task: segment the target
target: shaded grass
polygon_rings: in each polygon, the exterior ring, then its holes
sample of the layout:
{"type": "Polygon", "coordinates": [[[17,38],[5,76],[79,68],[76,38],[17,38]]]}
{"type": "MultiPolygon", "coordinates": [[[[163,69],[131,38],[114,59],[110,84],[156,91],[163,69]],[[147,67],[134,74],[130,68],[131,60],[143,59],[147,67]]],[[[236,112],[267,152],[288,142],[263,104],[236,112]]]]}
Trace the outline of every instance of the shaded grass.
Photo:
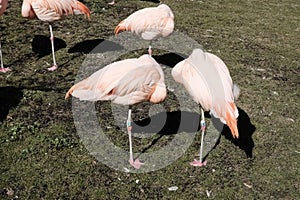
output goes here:
{"type": "MultiPolygon", "coordinates": [[[[207,197],[207,191],[213,199],[300,199],[299,136],[299,51],[299,3],[293,0],[275,1],[238,1],[234,0],[218,1],[165,1],[173,10],[176,17],[176,29],[199,42],[205,49],[212,52],[222,58],[229,68],[233,79],[242,89],[242,94],[237,103],[249,116],[256,129],[253,137],[255,145],[252,159],[246,159],[245,153],[222,136],[219,144],[209,155],[206,168],[196,168],[189,166],[188,162],[194,158],[198,150],[200,138],[198,134],[191,146],[180,159],[163,169],[145,174],[130,174],[114,170],[98,162],[85,148],[77,134],[73,121],[71,101],[64,101],[64,94],[73,83],[76,75],[86,55],[80,52],[68,53],[69,49],[81,42],[87,40],[105,39],[111,36],[114,28],[119,21],[138,9],[156,4],[142,1],[121,1],[111,8],[103,1],[84,1],[93,12],[92,19],[89,23],[82,16],[69,17],[62,21],[54,23],[54,35],[66,42],[67,46],[56,52],[58,63],[62,67],[52,74],[45,70],[51,63],[51,54],[40,58],[31,50],[31,43],[35,35],[48,35],[48,25],[39,21],[22,19],[20,13],[21,1],[10,1],[8,9],[1,18],[1,40],[3,48],[4,63],[14,71],[0,75],[1,88],[16,88],[18,100],[16,104],[8,104],[8,113],[0,127],[0,198],[41,199],[85,199],[196,199],[207,197]],[[177,186],[179,190],[173,191],[167,190],[172,186],[177,186]]],[[[127,142],[125,136],[113,138],[119,145],[125,148],[127,142]]],[[[111,134],[119,134],[119,129],[112,129],[111,134]]],[[[165,138],[157,145],[162,145],[169,140],[165,138]]],[[[2,93],[4,100],[9,101],[9,97],[2,93]]],[[[141,145],[148,144],[144,140],[140,140],[141,145]]]]}

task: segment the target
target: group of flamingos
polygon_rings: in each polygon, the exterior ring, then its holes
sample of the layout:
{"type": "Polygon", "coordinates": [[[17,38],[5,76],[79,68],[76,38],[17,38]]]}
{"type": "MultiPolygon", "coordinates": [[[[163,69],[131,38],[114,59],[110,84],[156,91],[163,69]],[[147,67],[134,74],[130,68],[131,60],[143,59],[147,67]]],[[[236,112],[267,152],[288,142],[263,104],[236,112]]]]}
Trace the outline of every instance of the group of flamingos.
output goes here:
{"type": "MultiPolygon", "coordinates": [[[[85,101],[94,101],[109,100],[115,103],[125,105],[131,105],[146,101],[157,103],[164,101],[167,95],[167,91],[164,79],[164,73],[161,67],[152,56],[152,49],[149,45],[148,54],[143,55],[138,58],[128,59],[111,63],[80,82],[71,87],[65,96],[66,100],[71,95],[85,101]]],[[[172,75],[175,81],[184,85],[184,86],[195,102],[201,105],[201,119],[200,124],[202,133],[199,160],[194,160],[190,165],[197,166],[202,166],[206,164],[202,157],[203,142],[206,125],[204,115],[204,111],[208,111],[222,122],[228,125],[234,138],[238,138],[239,136],[237,125],[238,109],[234,102],[235,98],[234,86],[228,69],[223,61],[217,56],[199,49],[194,49],[188,58],[178,63],[172,70],[172,75]]],[[[162,4],[158,6],[146,8],[136,11],[118,24],[115,29],[115,36],[122,31],[129,31],[141,37],[146,40],[152,40],[161,37],[166,37],[173,33],[174,27],[174,15],[169,6],[162,4]]],[[[90,10],[82,3],[76,0],[24,0],[22,7],[22,16],[28,18],[37,18],[43,21],[50,23],[50,28],[53,59],[54,65],[48,69],[54,71],[57,67],[54,54],[53,36],[51,22],[62,19],[65,15],[74,14],[83,14],[90,18],[90,10]]],[[[131,134],[131,108],[128,112],[127,128],[129,137],[130,158],[129,162],[134,168],[139,169],[143,163],[138,159],[134,160],[133,156],[131,134]]],[[[7,0],[0,0],[1,3],[0,12],[2,16],[7,4],[7,0]]],[[[1,68],[3,72],[7,71],[4,67],[1,60],[1,68]]]]}

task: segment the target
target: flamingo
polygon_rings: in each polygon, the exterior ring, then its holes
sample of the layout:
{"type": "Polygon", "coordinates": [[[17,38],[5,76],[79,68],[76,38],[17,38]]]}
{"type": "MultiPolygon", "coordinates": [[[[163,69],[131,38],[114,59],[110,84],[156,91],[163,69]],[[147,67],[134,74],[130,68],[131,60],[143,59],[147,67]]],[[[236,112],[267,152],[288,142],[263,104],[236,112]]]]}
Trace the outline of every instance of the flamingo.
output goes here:
{"type": "Polygon", "coordinates": [[[239,138],[239,133],[237,127],[238,110],[234,101],[234,89],[237,90],[233,84],[229,71],[224,62],[218,57],[208,52],[204,52],[200,49],[194,49],[191,55],[186,59],[178,63],[172,70],[172,75],[175,81],[183,84],[195,102],[201,105],[201,131],[202,133],[199,160],[194,160],[190,165],[197,166],[201,166],[206,165],[206,161],[202,163],[202,154],[205,126],[204,110],[209,111],[215,117],[220,119],[223,123],[228,125],[234,138],[239,138]]]}
{"type": "Polygon", "coordinates": [[[150,44],[148,50],[148,54],[152,55],[151,41],[160,37],[167,37],[173,32],[174,28],[174,15],[170,7],[165,4],[162,4],[156,7],[150,7],[139,10],[133,13],[124,20],[119,23],[116,27],[114,31],[115,35],[116,35],[122,31],[130,31],[141,37],[145,40],[150,40],[150,44]]]}
{"type": "Polygon", "coordinates": [[[51,23],[55,21],[60,20],[65,16],[71,14],[83,14],[87,16],[90,21],[90,10],[82,3],[76,0],[23,0],[22,9],[21,13],[23,17],[31,19],[36,18],[40,19],[42,21],[47,22],[49,23],[50,35],[51,44],[52,48],[53,64],[53,66],[47,69],[50,71],[53,71],[57,69],[57,66],[55,58],[54,49],[54,38],[52,30],[52,26],[51,23]]]}
{"type": "MultiPolygon", "coordinates": [[[[165,99],[167,94],[166,90],[166,86],[164,82],[164,74],[159,64],[149,55],[145,54],[138,58],[127,59],[110,64],[97,71],[89,77],[79,82],[70,88],[68,92],[66,93],[65,98],[66,99],[71,95],[80,99],[80,100],[93,101],[110,100],[114,103],[131,106],[131,105],[146,101],[157,103],[161,102],[165,99]]],[[[139,159],[134,160],[133,157],[131,135],[131,110],[129,107],[127,123],[127,129],[129,137],[129,143],[130,155],[129,162],[134,168],[139,169],[143,163],[139,161],[139,159]]]]}
{"type": "MultiPolygon", "coordinates": [[[[0,43],[0,55],[1,65],[0,72],[6,73],[4,72],[12,71],[8,68],[4,68],[3,61],[2,53],[1,40],[0,43]]],[[[0,16],[4,13],[7,7],[8,1],[6,0],[0,0],[0,16]]]]}

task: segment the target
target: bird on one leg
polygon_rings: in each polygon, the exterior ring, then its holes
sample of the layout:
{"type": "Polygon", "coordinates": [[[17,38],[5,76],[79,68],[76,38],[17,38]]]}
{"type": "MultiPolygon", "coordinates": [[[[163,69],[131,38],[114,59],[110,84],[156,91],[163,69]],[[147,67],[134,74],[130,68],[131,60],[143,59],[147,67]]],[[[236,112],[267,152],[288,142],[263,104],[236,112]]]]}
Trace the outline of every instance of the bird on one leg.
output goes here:
{"type": "Polygon", "coordinates": [[[50,34],[50,38],[52,51],[53,61],[53,66],[49,68],[48,67],[48,71],[53,71],[57,69],[57,66],[55,57],[54,42],[54,37],[52,29],[52,25],[50,24],[49,23],[50,34]]]}
{"type": "Polygon", "coordinates": [[[130,107],[128,111],[127,128],[129,139],[129,146],[130,156],[129,160],[130,166],[131,164],[134,168],[138,169],[145,163],[140,162],[140,160],[138,159],[134,160],[133,156],[132,143],[132,128],[131,121],[132,123],[131,114],[131,109],[130,107]]]}
{"type": "MultiPolygon", "coordinates": [[[[65,98],[67,98],[71,95],[80,99],[80,100],[93,101],[111,100],[114,103],[125,105],[132,105],[143,102],[160,103],[166,98],[167,92],[166,86],[164,82],[164,74],[160,65],[149,55],[146,54],[138,58],[128,59],[112,63],[97,71],[89,77],[72,86],[66,94],[65,98]]],[[[134,160],[132,148],[132,137],[131,133],[132,129],[131,108],[129,107],[127,122],[127,128],[129,140],[130,155],[129,162],[134,168],[139,169],[143,163],[140,162],[139,159],[134,160]]]]}
{"type": "Polygon", "coordinates": [[[84,14],[90,21],[90,12],[89,8],[79,1],[75,0],[23,0],[21,13],[23,17],[31,19],[37,18],[42,21],[50,23],[49,28],[50,26],[50,32],[51,36],[50,36],[52,48],[53,60],[54,64],[52,67],[48,68],[49,71],[53,71],[58,68],[55,60],[54,49],[54,38],[53,36],[51,23],[55,21],[62,20],[65,16],[69,15],[78,14],[84,14]]]}
{"type": "Polygon", "coordinates": [[[204,111],[201,107],[201,123],[200,121],[201,129],[201,142],[199,156],[199,160],[194,159],[194,161],[190,163],[193,166],[205,166],[207,162],[207,161],[202,162],[203,158],[202,157],[203,153],[204,133],[205,135],[206,126],[204,114],[204,111]]]}
{"type": "Polygon", "coordinates": [[[195,166],[202,166],[206,164],[206,162],[202,162],[202,153],[204,140],[205,126],[204,111],[210,111],[210,114],[219,119],[222,123],[227,124],[234,138],[238,138],[239,134],[237,126],[237,119],[239,115],[237,107],[234,102],[234,98],[237,88],[233,84],[228,68],[220,58],[213,54],[204,51],[200,49],[194,49],[191,55],[186,59],[176,64],[176,65],[172,70],[172,75],[176,82],[182,83],[195,102],[201,105],[201,129],[202,133],[200,153],[200,160],[190,163],[195,166]]]}

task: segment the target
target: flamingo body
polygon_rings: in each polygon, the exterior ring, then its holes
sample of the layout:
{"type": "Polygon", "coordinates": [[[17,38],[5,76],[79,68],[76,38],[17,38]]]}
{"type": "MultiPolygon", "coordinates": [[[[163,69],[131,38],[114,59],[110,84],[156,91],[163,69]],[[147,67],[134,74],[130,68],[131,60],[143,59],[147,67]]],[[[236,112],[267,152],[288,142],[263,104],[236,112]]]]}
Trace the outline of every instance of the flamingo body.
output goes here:
{"type": "Polygon", "coordinates": [[[199,103],[205,111],[209,111],[216,117],[220,119],[223,123],[228,125],[234,138],[238,138],[239,135],[237,125],[238,110],[234,102],[233,83],[228,69],[223,61],[218,57],[208,52],[204,52],[200,49],[195,49],[189,57],[176,65],[172,70],[172,75],[175,80],[176,81],[183,84],[195,102],[199,103]]]}
{"type": "Polygon", "coordinates": [[[153,103],[158,103],[162,101],[166,98],[166,87],[164,81],[164,74],[159,64],[149,55],[144,55],[136,59],[128,59],[121,61],[115,62],[99,70],[86,79],[74,85],[66,94],[65,98],[67,98],[71,95],[83,100],[93,101],[104,100],[110,100],[115,103],[125,105],[131,105],[145,101],[149,101],[153,103]]]}
{"type": "Polygon", "coordinates": [[[24,0],[22,5],[22,9],[21,13],[23,17],[31,19],[36,18],[40,19],[41,21],[50,22],[51,22],[62,19],[64,16],[72,14],[83,14],[90,18],[90,10],[82,3],[76,0],[24,0]]]}
{"type": "MultiPolygon", "coordinates": [[[[115,35],[116,35],[122,31],[130,31],[141,37],[146,40],[150,40],[150,44],[151,44],[151,41],[160,37],[167,37],[173,32],[174,28],[174,15],[171,9],[166,4],[161,4],[160,6],[154,7],[145,8],[137,11],[132,14],[118,24],[114,31],[115,35]]],[[[151,56],[152,53],[151,45],[149,45],[148,51],[151,56]]]]}

